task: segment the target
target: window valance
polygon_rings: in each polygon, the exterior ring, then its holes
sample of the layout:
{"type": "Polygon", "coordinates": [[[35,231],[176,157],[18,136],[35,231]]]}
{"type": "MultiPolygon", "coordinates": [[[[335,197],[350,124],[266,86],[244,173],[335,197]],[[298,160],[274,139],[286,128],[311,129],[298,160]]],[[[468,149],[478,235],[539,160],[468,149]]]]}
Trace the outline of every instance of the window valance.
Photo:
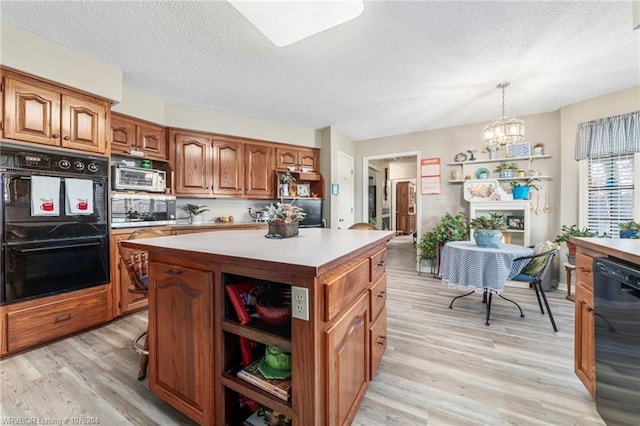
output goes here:
{"type": "Polygon", "coordinates": [[[577,126],[575,150],[575,160],[582,160],[588,158],[595,158],[617,154],[627,154],[636,152],[640,152],[640,111],[636,111],[630,113],[603,118],[581,123],[577,126]]]}

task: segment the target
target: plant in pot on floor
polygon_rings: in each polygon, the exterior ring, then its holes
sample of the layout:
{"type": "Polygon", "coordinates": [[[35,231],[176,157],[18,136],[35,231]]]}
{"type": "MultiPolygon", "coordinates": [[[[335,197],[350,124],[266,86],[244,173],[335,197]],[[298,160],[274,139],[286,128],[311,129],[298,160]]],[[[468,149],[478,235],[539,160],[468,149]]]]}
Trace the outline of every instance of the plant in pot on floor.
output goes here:
{"type": "Polygon", "coordinates": [[[447,213],[441,217],[439,223],[431,230],[424,233],[416,245],[418,249],[418,262],[425,260],[429,260],[431,268],[431,273],[438,274],[435,272],[437,265],[439,270],[439,260],[441,251],[444,244],[450,241],[457,241],[468,240],[469,236],[468,216],[462,211],[454,215],[447,213]]]}
{"type": "Polygon", "coordinates": [[[525,200],[529,198],[530,189],[532,188],[540,192],[541,188],[538,184],[540,182],[538,178],[533,177],[524,182],[518,181],[511,181],[510,185],[512,189],[513,199],[518,199],[525,200]]]}
{"type": "Polygon", "coordinates": [[[200,206],[196,204],[188,203],[181,207],[181,209],[189,213],[190,223],[194,224],[195,223],[201,223],[202,219],[201,214],[210,210],[204,205],[200,206]]]}
{"type": "Polygon", "coordinates": [[[623,223],[619,224],[619,237],[622,239],[640,239],[640,223],[633,221],[629,221],[631,222],[623,223]]]}
{"type": "Polygon", "coordinates": [[[557,235],[554,242],[559,243],[566,243],[569,252],[567,255],[569,264],[575,264],[575,254],[576,248],[574,243],[570,242],[571,237],[606,237],[606,234],[602,235],[596,232],[591,231],[586,227],[580,229],[576,224],[569,226],[562,224],[561,233],[557,235]]]}
{"type": "Polygon", "coordinates": [[[497,248],[499,247],[503,237],[502,231],[507,229],[505,221],[504,215],[497,213],[490,213],[489,215],[481,216],[471,219],[470,225],[474,232],[473,236],[477,246],[482,247],[490,247],[497,248]]]}
{"type": "Polygon", "coordinates": [[[494,172],[495,172],[499,173],[499,178],[509,178],[513,177],[514,170],[518,170],[518,165],[514,163],[509,163],[505,161],[503,161],[498,164],[494,170],[494,172]]]}

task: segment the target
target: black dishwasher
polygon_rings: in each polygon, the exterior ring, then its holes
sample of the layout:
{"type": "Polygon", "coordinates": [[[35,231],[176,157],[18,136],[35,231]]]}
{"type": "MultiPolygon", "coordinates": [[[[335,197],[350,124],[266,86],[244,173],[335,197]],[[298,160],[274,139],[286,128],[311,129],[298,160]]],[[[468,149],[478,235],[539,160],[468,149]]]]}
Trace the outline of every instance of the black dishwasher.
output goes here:
{"type": "Polygon", "coordinates": [[[594,263],[594,297],[596,380],[596,409],[607,425],[640,425],[640,268],[611,259],[596,259],[594,263]]]}

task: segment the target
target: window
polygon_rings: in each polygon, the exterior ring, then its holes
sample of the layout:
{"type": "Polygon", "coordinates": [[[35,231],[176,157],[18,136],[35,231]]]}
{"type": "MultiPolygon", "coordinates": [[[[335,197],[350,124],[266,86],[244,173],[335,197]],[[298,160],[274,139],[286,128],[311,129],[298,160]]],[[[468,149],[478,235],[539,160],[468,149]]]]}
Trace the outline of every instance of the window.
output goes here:
{"type": "Polygon", "coordinates": [[[592,231],[602,234],[606,233],[610,237],[619,238],[619,224],[637,219],[640,214],[640,198],[638,194],[639,190],[634,184],[634,176],[639,173],[638,160],[633,154],[621,154],[597,158],[589,158],[582,161],[586,166],[587,187],[586,192],[586,204],[585,208],[586,216],[585,225],[592,231]]]}

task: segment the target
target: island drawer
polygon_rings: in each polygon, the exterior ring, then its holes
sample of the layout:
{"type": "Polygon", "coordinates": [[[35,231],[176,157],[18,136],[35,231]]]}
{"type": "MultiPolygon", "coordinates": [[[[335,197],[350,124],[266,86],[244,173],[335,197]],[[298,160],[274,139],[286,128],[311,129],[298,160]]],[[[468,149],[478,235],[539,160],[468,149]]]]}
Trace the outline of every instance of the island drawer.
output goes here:
{"type": "Polygon", "coordinates": [[[578,252],[575,259],[576,275],[577,281],[586,284],[592,285],[593,279],[593,257],[578,252]]]}
{"type": "Polygon", "coordinates": [[[386,248],[377,252],[370,257],[370,282],[375,283],[386,271],[387,252],[386,248]]]}
{"type": "Polygon", "coordinates": [[[326,276],[326,281],[323,282],[324,312],[324,321],[330,321],[340,312],[345,308],[353,305],[353,301],[357,299],[358,295],[362,294],[367,291],[369,283],[369,260],[365,258],[354,264],[349,264],[346,268],[341,268],[335,273],[330,274],[326,276]]]}
{"type": "Polygon", "coordinates": [[[370,328],[370,375],[369,380],[372,380],[381,362],[387,346],[387,319],[386,310],[383,310],[379,317],[375,321],[370,328]]]}
{"type": "Polygon", "coordinates": [[[58,301],[43,305],[34,306],[7,312],[7,350],[13,352],[26,348],[109,321],[109,308],[107,290],[99,292],[58,301]]]}
{"type": "Polygon", "coordinates": [[[387,287],[387,283],[386,274],[383,274],[377,282],[369,289],[370,297],[370,318],[369,316],[370,321],[374,321],[380,313],[384,308],[387,299],[386,295],[387,287]]]}

